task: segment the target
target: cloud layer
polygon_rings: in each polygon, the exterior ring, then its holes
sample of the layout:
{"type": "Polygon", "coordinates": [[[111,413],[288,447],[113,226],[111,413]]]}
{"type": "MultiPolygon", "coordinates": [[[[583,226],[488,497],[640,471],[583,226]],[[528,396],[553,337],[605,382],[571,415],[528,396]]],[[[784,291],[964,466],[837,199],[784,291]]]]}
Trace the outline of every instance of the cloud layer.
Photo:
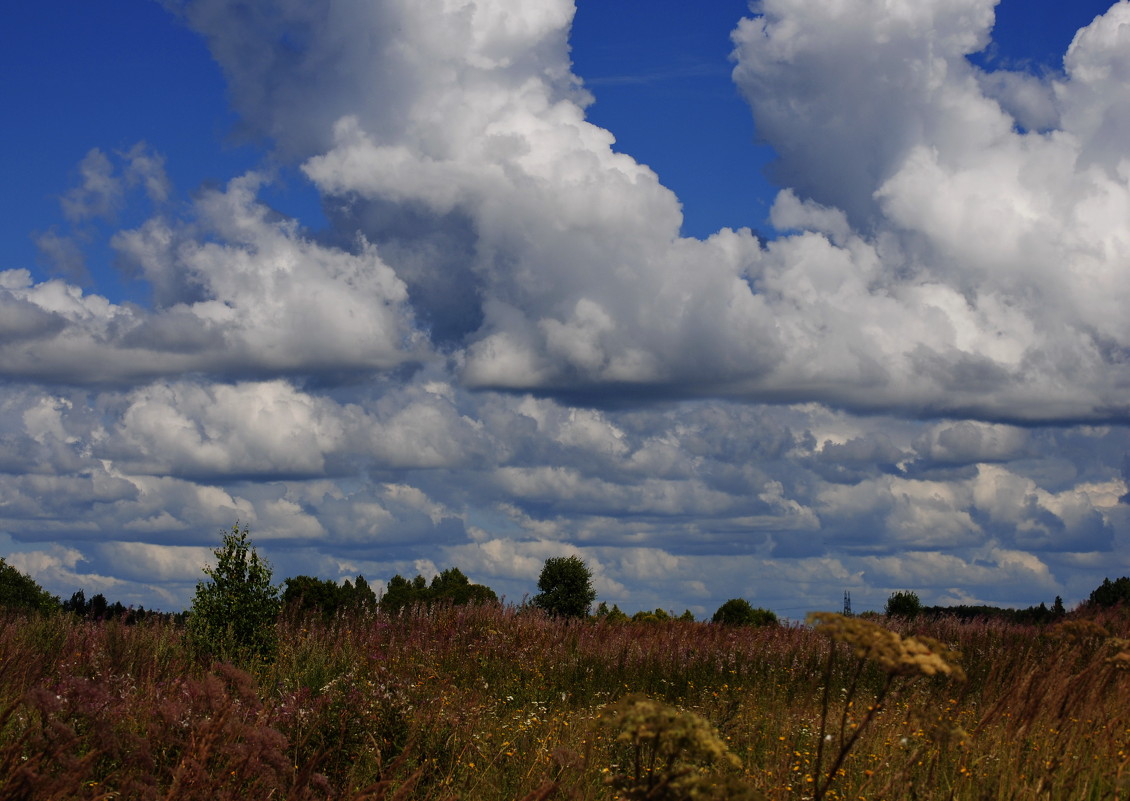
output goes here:
{"type": "MultiPolygon", "coordinates": [[[[330,228],[314,234],[272,212],[259,196],[268,173],[248,173],[174,206],[159,152],[143,145],[113,156],[91,149],[60,211],[76,232],[91,219],[110,219],[130,192],[152,204],[150,219],[111,238],[122,269],[149,289],[146,306],[114,302],[63,277],[37,283],[26,269],[1,272],[0,526],[18,547],[12,558],[62,592],[82,586],[173,607],[189,598],[203,548],[238,516],[285,574],[386,576],[456,565],[516,600],[532,589],[544,557],[579,552],[595,567],[601,596],[631,609],[664,604],[706,613],[739,594],[790,614],[835,603],[843,589],[878,607],[891,589],[916,588],[928,602],[1030,603],[1079,598],[1124,562],[1127,351],[1130,245],[1130,35],[1130,2],[1123,0],[1076,35],[1059,73],[983,72],[966,58],[990,43],[993,0],[927,0],[915,4],[765,0],[733,32],[734,77],[762,138],[778,152],[772,239],[726,228],[705,240],[682,238],[680,200],[584,115],[591,98],[569,64],[570,0],[411,0],[292,2],[188,1],[176,7],[223,67],[243,127],[300,168],[321,194],[330,228]]],[[[54,229],[39,245],[72,266],[82,239],[54,229]]]]}

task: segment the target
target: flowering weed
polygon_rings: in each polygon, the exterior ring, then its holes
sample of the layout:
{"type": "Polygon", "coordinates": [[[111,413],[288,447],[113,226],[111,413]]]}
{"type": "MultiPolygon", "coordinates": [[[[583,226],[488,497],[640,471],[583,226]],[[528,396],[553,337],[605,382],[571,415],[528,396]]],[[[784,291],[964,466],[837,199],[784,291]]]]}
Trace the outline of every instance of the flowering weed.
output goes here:
{"type": "Polygon", "coordinates": [[[510,606],[434,606],[397,613],[283,620],[277,625],[278,656],[252,672],[202,660],[175,625],[77,621],[70,617],[0,617],[0,799],[409,799],[491,801],[554,798],[600,801],[622,798],[902,799],[1079,799],[1127,797],[1130,770],[1130,623],[1118,615],[1052,629],[950,620],[885,622],[821,614],[809,626],[737,627],[674,621],[647,624],[554,620],[540,612],[510,606]]]}

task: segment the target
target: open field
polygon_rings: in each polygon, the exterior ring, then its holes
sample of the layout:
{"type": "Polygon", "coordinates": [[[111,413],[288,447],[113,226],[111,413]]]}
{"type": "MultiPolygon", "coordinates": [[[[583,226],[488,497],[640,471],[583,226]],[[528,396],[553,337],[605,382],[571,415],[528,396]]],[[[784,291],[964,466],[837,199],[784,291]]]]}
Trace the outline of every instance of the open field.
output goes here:
{"type": "MultiPolygon", "coordinates": [[[[617,624],[561,621],[509,606],[436,607],[401,616],[279,622],[281,651],[272,665],[206,665],[190,651],[179,628],[163,623],[84,622],[63,614],[0,620],[0,799],[431,799],[614,798],[616,776],[623,795],[648,749],[626,742],[626,717],[598,725],[602,708],[635,693],[706,718],[736,759],[698,768],[674,754],[641,774],[705,777],[696,797],[899,799],[1112,799],[1130,796],[1130,671],[1126,671],[1127,620],[1116,612],[1098,621],[1041,628],[944,621],[891,624],[902,633],[924,633],[960,651],[967,681],[941,676],[897,675],[881,708],[868,712],[889,678],[872,660],[860,666],[848,647],[806,627],[728,627],[701,623],[617,624]],[[849,751],[828,783],[833,758],[850,742],[849,751]]],[[[682,798],[679,784],[658,784],[651,798],[682,798]]]]}

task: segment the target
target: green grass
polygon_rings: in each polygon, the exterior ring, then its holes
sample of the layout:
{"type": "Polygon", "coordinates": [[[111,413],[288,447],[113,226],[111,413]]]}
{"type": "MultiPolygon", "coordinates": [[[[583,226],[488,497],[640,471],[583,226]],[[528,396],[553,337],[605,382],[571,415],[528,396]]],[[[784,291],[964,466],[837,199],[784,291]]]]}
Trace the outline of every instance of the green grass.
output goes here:
{"type": "MultiPolygon", "coordinates": [[[[728,627],[692,622],[617,624],[552,620],[533,610],[487,606],[426,608],[396,617],[383,616],[279,622],[277,660],[237,667],[197,662],[180,628],[160,623],[81,622],[67,616],[0,618],[0,799],[351,799],[374,798],[433,799],[614,798],[606,778],[623,774],[635,756],[607,725],[596,725],[604,709],[629,695],[642,695],[707,720],[741,765],[726,768],[727,793],[772,799],[809,799],[825,777],[817,769],[825,680],[829,676],[824,764],[864,718],[888,677],[878,665],[865,660],[861,667],[846,646],[804,627],[728,627]]],[[[968,681],[902,675],[843,760],[823,797],[857,799],[1104,799],[1130,796],[1130,672],[1115,660],[1130,626],[1116,613],[1093,627],[1072,623],[1060,630],[949,621],[891,624],[902,634],[926,634],[959,651],[968,681]]]]}

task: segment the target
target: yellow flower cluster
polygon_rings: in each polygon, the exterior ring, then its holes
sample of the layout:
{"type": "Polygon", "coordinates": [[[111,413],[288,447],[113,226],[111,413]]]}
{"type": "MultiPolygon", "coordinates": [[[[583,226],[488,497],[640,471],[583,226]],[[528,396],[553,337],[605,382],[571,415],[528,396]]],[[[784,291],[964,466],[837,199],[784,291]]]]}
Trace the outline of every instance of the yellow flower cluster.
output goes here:
{"type": "Polygon", "coordinates": [[[858,657],[873,661],[888,674],[905,676],[924,675],[946,675],[963,682],[966,676],[958,662],[959,654],[936,640],[923,636],[902,636],[867,619],[828,612],[816,612],[809,615],[807,619],[818,631],[828,635],[835,641],[850,645],[858,657]]]}
{"type": "Polygon", "coordinates": [[[627,770],[619,772],[605,771],[604,783],[623,801],[752,801],[762,798],[736,771],[741,768],[741,760],[733,754],[715,728],[701,716],[640,695],[630,695],[602,709],[597,720],[598,726],[614,733],[614,742],[629,746],[632,764],[626,765],[627,770]]]}
{"type": "Polygon", "coordinates": [[[1099,623],[1089,620],[1069,620],[1054,626],[1051,630],[1051,635],[1056,638],[1065,640],[1073,644],[1079,644],[1089,641],[1105,640],[1110,636],[1108,630],[1099,623]]]}
{"type": "Polygon", "coordinates": [[[733,754],[709,722],[695,713],[677,708],[641,695],[633,694],[603,708],[598,719],[599,724],[616,732],[615,741],[635,746],[649,745],[663,758],[679,757],[697,762],[708,763],[718,761],[740,766],[740,760],[733,754]]]}

